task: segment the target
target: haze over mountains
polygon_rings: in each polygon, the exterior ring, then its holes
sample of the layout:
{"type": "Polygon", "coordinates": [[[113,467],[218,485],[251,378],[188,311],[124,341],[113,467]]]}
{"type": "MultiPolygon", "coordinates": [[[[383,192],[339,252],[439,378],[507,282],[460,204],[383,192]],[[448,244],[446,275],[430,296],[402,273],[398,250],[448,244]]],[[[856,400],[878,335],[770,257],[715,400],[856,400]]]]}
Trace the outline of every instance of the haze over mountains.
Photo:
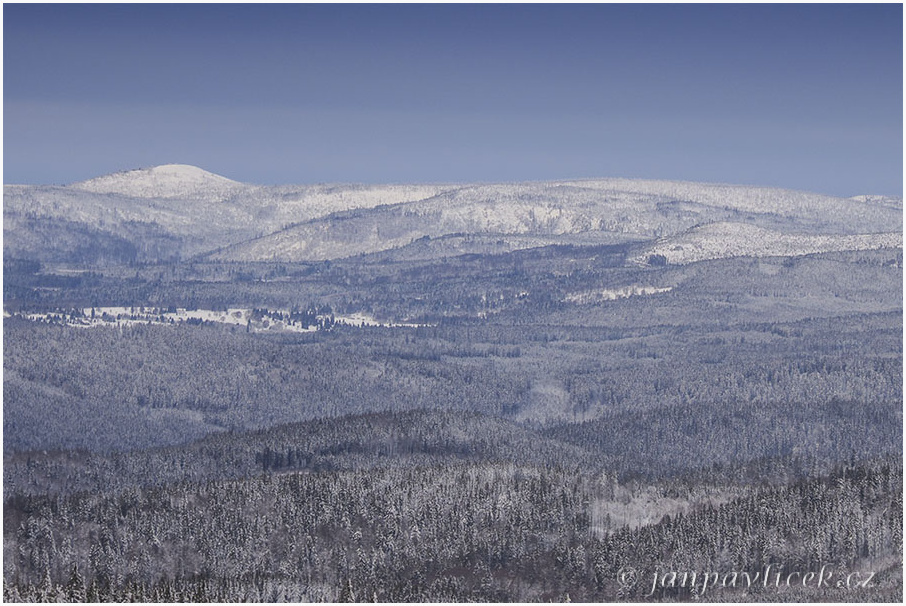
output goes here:
{"type": "Polygon", "coordinates": [[[632,259],[645,264],[655,255],[671,265],[736,256],[799,255],[820,252],[902,247],[902,199],[868,195],[846,198],[771,188],[662,181],[611,179],[493,184],[260,186],[241,183],[191,166],[173,164],[117,173],[64,186],[5,185],[4,190],[4,248],[8,257],[77,265],[149,263],[180,260],[308,262],[379,253],[385,258],[429,258],[477,252],[500,252],[558,244],[597,245],[632,243],[632,259]]]}

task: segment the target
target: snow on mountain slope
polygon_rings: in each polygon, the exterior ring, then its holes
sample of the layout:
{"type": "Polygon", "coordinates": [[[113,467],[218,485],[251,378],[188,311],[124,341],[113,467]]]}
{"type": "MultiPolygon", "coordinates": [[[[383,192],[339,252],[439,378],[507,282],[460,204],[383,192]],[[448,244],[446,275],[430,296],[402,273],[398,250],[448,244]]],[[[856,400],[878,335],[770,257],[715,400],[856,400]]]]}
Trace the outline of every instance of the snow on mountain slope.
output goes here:
{"type": "Polygon", "coordinates": [[[257,209],[257,214],[278,225],[272,231],[294,223],[299,223],[343,211],[406,203],[431,198],[451,187],[440,185],[375,185],[327,184],[325,185],[259,187],[245,191],[234,199],[234,203],[257,209]]]}
{"type": "Polygon", "coordinates": [[[694,227],[719,222],[751,225],[783,234],[852,235],[890,231],[890,225],[902,222],[902,211],[886,206],[801,192],[740,187],[623,180],[482,185],[457,187],[421,201],[336,214],[297,225],[285,230],[219,251],[212,259],[244,261],[262,260],[313,261],[380,251],[407,245],[424,237],[438,238],[455,234],[512,235],[555,238],[583,234],[588,244],[612,244],[619,237],[625,241],[677,236],[694,227]]]}
{"type": "Polygon", "coordinates": [[[131,197],[150,198],[199,197],[208,198],[225,196],[247,186],[243,184],[203,170],[197,167],[179,164],[170,164],[120,172],[72,184],[70,188],[106,194],[119,194],[131,197]]]}
{"type": "Polygon", "coordinates": [[[587,244],[609,244],[620,241],[650,239],[664,233],[677,233],[708,220],[733,217],[735,213],[702,207],[680,212],[663,206],[670,203],[659,197],[631,192],[602,193],[591,189],[561,184],[527,183],[466,186],[452,188],[424,200],[330,215],[218,252],[213,259],[250,261],[257,259],[292,261],[321,260],[398,248],[424,237],[438,238],[455,234],[528,236],[545,237],[549,243],[564,235],[586,234],[587,244]]]}
{"type": "Polygon", "coordinates": [[[6,212],[19,212],[86,223],[96,226],[114,224],[118,221],[150,221],[169,228],[206,232],[219,226],[225,229],[250,229],[258,233],[271,233],[288,225],[346,210],[415,201],[436,195],[439,186],[287,186],[269,187],[238,184],[238,188],[232,188],[230,198],[222,199],[217,194],[208,196],[154,197],[97,192],[77,186],[44,186],[4,185],[4,206],[6,212]]]}
{"type": "Polygon", "coordinates": [[[4,185],[4,223],[8,249],[21,255],[46,258],[42,251],[28,252],[47,238],[46,234],[32,238],[21,231],[36,223],[53,224],[57,230],[98,232],[127,240],[135,236],[137,226],[180,241],[181,248],[169,252],[183,256],[197,254],[278,231],[286,226],[341,211],[418,200],[436,195],[443,186],[399,185],[374,186],[352,185],[279,186],[270,187],[241,184],[190,166],[169,165],[111,175],[64,187],[16,185],[4,185]]]}
{"type": "MultiPolygon", "coordinates": [[[[35,238],[22,237],[15,250],[22,255],[57,234],[89,234],[93,241],[110,237],[133,244],[142,262],[142,251],[170,246],[169,258],[208,254],[211,259],[246,261],[314,261],[398,249],[427,236],[433,239],[457,235],[521,238],[518,248],[533,240],[555,243],[566,239],[590,245],[671,238],[691,237],[702,252],[666,255],[669,259],[735,253],[728,240],[780,233],[786,240],[768,239],[774,246],[825,247],[824,240],[798,240],[785,237],[852,236],[890,232],[902,223],[902,199],[863,195],[847,199],[811,193],[760,187],[623,179],[608,179],[467,185],[352,185],[262,186],[239,183],[192,166],[174,164],[113,174],[63,187],[37,186],[4,186],[5,235],[13,242],[19,230],[35,230],[35,238]],[[763,233],[708,232],[708,224],[731,224],[760,228],[763,233]],[[54,230],[36,228],[43,222],[54,222],[54,230]],[[148,247],[147,237],[162,243],[148,247]]],[[[754,243],[739,244],[761,252],[754,243]]],[[[162,255],[148,253],[151,262],[162,255]]],[[[843,246],[845,237],[832,246],[843,246]]]]}
{"type": "Polygon", "coordinates": [[[631,261],[641,264],[647,263],[650,255],[663,255],[669,264],[685,264],[712,259],[745,256],[761,257],[774,256],[796,256],[816,253],[855,250],[866,250],[882,248],[903,248],[903,232],[849,235],[817,235],[787,234],[739,223],[720,222],[695,228],[683,234],[660,240],[633,257],[631,261]]]}
{"type": "Polygon", "coordinates": [[[68,187],[38,186],[4,186],[4,230],[5,246],[26,236],[10,228],[17,225],[17,230],[30,223],[37,226],[55,225],[69,231],[95,231],[134,241],[138,249],[144,247],[140,236],[136,236],[136,227],[142,227],[139,231],[151,231],[184,243],[185,249],[171,252],[195,254],[234,242],[248,239],[258,234],[254,219],[246,209],[214,200],[175,198],[140,198],[121,195],[100,193],[68,187]]]}
{"type": "Polygon", "coordinates": [[[602,179],[562,182],[566,184],[606,192],[631,192],[635,194],[645,194],[675,201],[689,201],[715,210],[720,209],[741,214],[757,215],[769,215],[785,221],[791,220],[812,230],[835,233],[869,233],[887,230],[890,226],[890,210],[902,208],[902,201],[896,206],[896,199],[879,196],[858,196],[851,198],[842,198],[809,192],[754,186],[672,181],[625,179],[602,179]]]}
{"type": "Polygon", "coordinates": [[[902,210],[903,206],[903,199],[900,197],[869,195],[861,195],[857,196],[854,196],[849,199],[857,202],[878,205],[902,210]]]}

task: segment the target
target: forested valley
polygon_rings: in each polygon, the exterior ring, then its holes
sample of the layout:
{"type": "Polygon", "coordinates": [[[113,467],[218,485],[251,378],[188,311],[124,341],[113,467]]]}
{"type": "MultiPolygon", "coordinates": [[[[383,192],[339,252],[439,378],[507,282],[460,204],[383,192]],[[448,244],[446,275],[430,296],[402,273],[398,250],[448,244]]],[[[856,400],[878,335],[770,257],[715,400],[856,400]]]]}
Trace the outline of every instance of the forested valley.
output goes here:
{"type": "MultiPolygon", "coordinates": [[[[902,596],[902,247],[751,256],[730,254],[688,263],[651,253],[636,236],[599,242],[511,242],[492,234],[423,237],[402,246],[322,260],[242,260],[228,247],[180,259],[163,228],[128,224],[113,236],[53,221],[4,254],[3,465],[3,593],[5,601],[312,601],[469,602],[600,601],[899,601],[902,596]],[[29,257],[26,244],[54,239],[60,249],[29,257]],[[79,253],[63,263],[66,246],[79,253]]],[[[663,202],[662,219],[692,224],[691,212],[663,202]]],[[[357,211],[333,219],[347,226],[371,215],[357,211]]]]}

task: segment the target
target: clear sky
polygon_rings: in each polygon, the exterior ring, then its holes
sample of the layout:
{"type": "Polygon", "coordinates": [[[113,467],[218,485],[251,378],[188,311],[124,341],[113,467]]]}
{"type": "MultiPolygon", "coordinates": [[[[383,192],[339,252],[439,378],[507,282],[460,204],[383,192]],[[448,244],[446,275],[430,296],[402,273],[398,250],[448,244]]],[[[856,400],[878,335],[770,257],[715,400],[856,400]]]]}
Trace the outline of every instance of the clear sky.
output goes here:
{"type": "Polygon", "coordinates": [[[901,5],[561,5],[3,5],[4,183],[66,183],[120,170],[170,163],[192,164],[234,179],[256,183],[505,181],[620,176],[770,185],[848,196],[863,193],[903,195],[903,21],[901,5]]]}

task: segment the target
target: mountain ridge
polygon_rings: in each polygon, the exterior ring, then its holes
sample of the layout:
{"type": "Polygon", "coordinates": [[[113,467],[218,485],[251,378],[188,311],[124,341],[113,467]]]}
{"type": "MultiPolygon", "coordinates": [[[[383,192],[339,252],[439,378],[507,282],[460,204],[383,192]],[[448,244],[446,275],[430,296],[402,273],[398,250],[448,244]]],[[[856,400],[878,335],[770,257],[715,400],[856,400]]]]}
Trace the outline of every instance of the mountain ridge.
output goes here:
{"type": "MultiPolygon", "coordinates": [[[[787,189],[681,181],[614,178],[540,181],[515,183],[359,185],[339,184],[265,186],[241,183],[191,165],[169,164],[106,175],[64,186],[7,185],[4,189],[4,248],[10,256],[62,263],[81,263],[54,249],[54,239],[117,243],[113,248],[133,251],[108,263],[161,262],[176,259],[253,262],[313,262],[398,249],[423,238],[442,238],[457,234],[520,240],[519,248],[536,239],[542,245],[569,243],[593,245],[649,241],[653,250],[669,239],[694,237],[710,224],[738,224],[790,237],[835,236],[836,242],[828,250],[839,250],[840,237],[892,233],[892,225],[902,225],[902,199],[868,195],[843,198],[787,189]]],[[[812,240],[808,247],[781,247],[776,254],[785,250],[822,252],[830,240],[812,240]]],[[[705,229],[710,240],[763,233],[728,228],[723,235],[705,229]]],[[[708,249],[720,258],[724,249],[746,254],[746,249],[719,242],[708,249]]],[[[857,246],[874,246],[870,237],[857,246]]],[[[772,253],[758,248],[759,255],[772,253]]]]}

